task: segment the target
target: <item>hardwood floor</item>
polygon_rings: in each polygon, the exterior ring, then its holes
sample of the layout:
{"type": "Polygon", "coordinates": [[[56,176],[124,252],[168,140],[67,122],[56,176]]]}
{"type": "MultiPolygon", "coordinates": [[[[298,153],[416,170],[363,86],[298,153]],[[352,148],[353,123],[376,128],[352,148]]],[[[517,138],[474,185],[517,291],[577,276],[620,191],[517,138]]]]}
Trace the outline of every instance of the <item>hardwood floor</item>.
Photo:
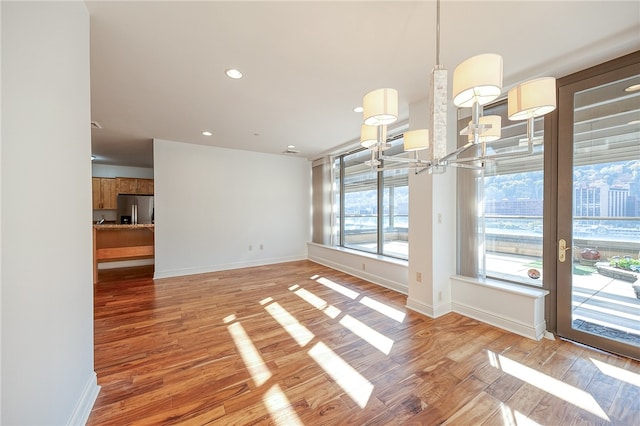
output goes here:
{"type": "Polygon", "coordinates": [[[136,273],[103,272],[95,289],[95,368],[102,388],[89,420],[88,425],[162,424],[217,425],[273,424],[280,425],[387,425],[506,425],[537,424],[550,425],[593,424],[637,425],[640,418],[640,363],[560,340],[534,341],[453,313],[434,320],[406,309],[405,296],[309,261],[289,263],[153,281],[148,270],[136,273]]]}

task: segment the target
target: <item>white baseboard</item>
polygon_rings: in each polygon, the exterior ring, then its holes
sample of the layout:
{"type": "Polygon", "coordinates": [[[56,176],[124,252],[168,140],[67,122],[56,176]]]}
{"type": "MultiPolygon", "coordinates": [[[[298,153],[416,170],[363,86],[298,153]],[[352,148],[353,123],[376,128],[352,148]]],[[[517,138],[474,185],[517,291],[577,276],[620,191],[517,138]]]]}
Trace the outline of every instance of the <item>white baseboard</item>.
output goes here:
{"type": "Polygon", "coordinates": [[[406,306],[407,308],[427,316],[431,318],[437,318],[448,313],[452,311],[452,307],[450,303],[442,304],[434,306],[428,305],[414,299],[408,296],[406,306]]]}
{"type": "Polygon", "coordinates": [[[406,306],[407,308],[431,318],[435,318],[435,311],[433,306],[425,304],[410,297],[408,296],[406,306]]]}
{"type": "Polygon", "coordinates": [[[406,261],[353,250],[340,247],[325,246],[320,244],[312,243],[308,243],[308,259],[312,261],[370,282],[406,295],[408,293],[407,276],[408,266],[406,261]]]}
{"type": "Polygon", "coordinates": [[[265,259],[259,259],[250,261],[222,264],[203,266],[203,267],[179,269],[172,269],[161,271],[158,270],[158,264],[156,264],[156,269],[154,273],[154,279],[170,278],[174,277],[201,274],[250,267],[267,265],[287,262],[298,261],[307,259],[306,254],[301,256],[295,256],[279,258],[265,259]]]}
{"type": "Polygon", "coordinates": [[[333,262],[330,260],[318,257],[310,257],[309,260],[328,267],[348,274],[359,278],[406,295],[408,292],[406,286],[402,284],[389,280],[383,278],[376,275],[366,273],[366,272],[338,263],[333,262]]]}
{"type": "Polygon", "coordinates": [[[452,299],[452,307],[454,311],[464,315],[532,339],[539,340],[545,336],[546,324],[544,313],[544,299],[549,292],[541,288],[535,288],[488,279],[484,280],[456,275],[451,277],[452,299]]]}
{"type": "Polygon", "coordinates": [[[527,324],[517,322],[495,314],[490,312],[483,311],[473,307],[453,302],[450,309],[443,308],[440,311],[430,306],[408,298],[406,307],[410,309],[427,316],[431,318],[435,318],[451,311],[503,329],[531,339],[540,340],[545,334],[546,325],[544,322],[534,327],[527,324]]]}
{"type": "Polygon", "coordinates": [[[519,322],[474,307],[454,302],[452,305],[453,311],[466,316],[503,329],[520,335],[529,338],[536,340],[540,340],[544,337],[546,329],[546,322],[542,322],[541,324],[532,325],[519,322]]]}
{"type": "Polygon", "coordinates": [[[445,303],[447,304],[442,304],[434,306],[434,312],[435,318],[437,318],[453,311],[451,303],[445,303]]]}
{"type": "Polygon", "coordinates": [[[100,391],[100,387],[97,383],[97,377],[95,372],[92,372],[86,383],[80,398],[67,424],[71,426],[76,426],[85,425],[89,417],[95,402],[100,391]]]}

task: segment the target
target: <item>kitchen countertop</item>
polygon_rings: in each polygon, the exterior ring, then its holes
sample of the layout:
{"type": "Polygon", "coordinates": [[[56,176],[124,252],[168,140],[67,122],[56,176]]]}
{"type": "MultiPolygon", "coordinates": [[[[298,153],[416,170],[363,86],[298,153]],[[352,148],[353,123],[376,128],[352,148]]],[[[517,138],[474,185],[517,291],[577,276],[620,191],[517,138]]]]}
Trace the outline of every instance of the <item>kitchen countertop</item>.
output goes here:
{"type": "Polygon", "coordinates": [[[119,230],[142,229],[147,228],[153,231],[154,229],[154,224],[101,224],[99,225],[94,223],[93,227],[97,230],[112,230],[116,231],[119,230]]]}

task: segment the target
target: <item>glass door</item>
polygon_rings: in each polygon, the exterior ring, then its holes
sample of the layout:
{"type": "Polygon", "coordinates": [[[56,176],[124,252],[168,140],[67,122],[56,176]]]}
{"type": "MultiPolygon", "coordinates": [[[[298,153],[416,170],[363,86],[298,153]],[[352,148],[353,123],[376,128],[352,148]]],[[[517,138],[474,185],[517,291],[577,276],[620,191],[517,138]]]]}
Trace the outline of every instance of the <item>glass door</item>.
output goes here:
{"type": "Polygon", "coordinates": [[[609,351],[640,359],[640,81],[639,66],[636,62],[565,85],[559,85],[558,114],[557,237],[556,251],[557,267],[557,328],[560,336],[609,351]]]}

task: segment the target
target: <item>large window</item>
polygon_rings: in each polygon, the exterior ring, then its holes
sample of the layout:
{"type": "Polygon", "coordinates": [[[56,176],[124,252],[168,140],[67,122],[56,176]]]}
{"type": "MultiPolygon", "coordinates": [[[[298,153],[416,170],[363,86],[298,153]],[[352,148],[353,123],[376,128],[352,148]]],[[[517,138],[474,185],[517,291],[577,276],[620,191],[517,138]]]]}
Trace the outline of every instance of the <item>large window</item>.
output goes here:
{"type": "MultiPolygon", "coordinates": [[[[489,162],[483,173],[476,175],[473,184],[477,187],[473,197],[460,197],[459,202],[464,209],[477,209],[474,215],[477,219],[478,223],[467,231],[478,233],[472,237],[483,250],[470,251],[467,255],[477,257],[471,262],[476,270],[462,273],[491,277],[531,285],[542,286],[544,180],[543,147],[542,135],[543,127],[543,117],[535,121],[535,133],[536,141],[533,155],[509,157],[489,162]]],[[[502,138],[498,141],[488,144],[488,153],[499,153],[526,150],[526,121],[508,121],[506,103],[500,103],[490,107],[485,107],[484,115],[502,115],[502,138]]],[[[461,174],[469,174],[469,171],[463,170],[461,174]]],[[[466,124],[467,120],[461,120],[461,125],[466,124]]],[[[468,237],[462,234],[462,242],[468,237]]],[[[459,179],[467,179],[464,175],[459,179]]]]}
{"type": "MultiPolygon", "coordinates": [[[[370,150],[359,150],[337,157],[334,162],[335,226],[338,245],[349,248],[404,259],[408,259],[408,174],[406,169],[394,169],[382,171],[373,170],[364,162],[370,158],[370,150]]],[[[391,141],[392,148],[386,151],[386,155],[402,154],[403,141],[400,136],[391,141]]]]}

